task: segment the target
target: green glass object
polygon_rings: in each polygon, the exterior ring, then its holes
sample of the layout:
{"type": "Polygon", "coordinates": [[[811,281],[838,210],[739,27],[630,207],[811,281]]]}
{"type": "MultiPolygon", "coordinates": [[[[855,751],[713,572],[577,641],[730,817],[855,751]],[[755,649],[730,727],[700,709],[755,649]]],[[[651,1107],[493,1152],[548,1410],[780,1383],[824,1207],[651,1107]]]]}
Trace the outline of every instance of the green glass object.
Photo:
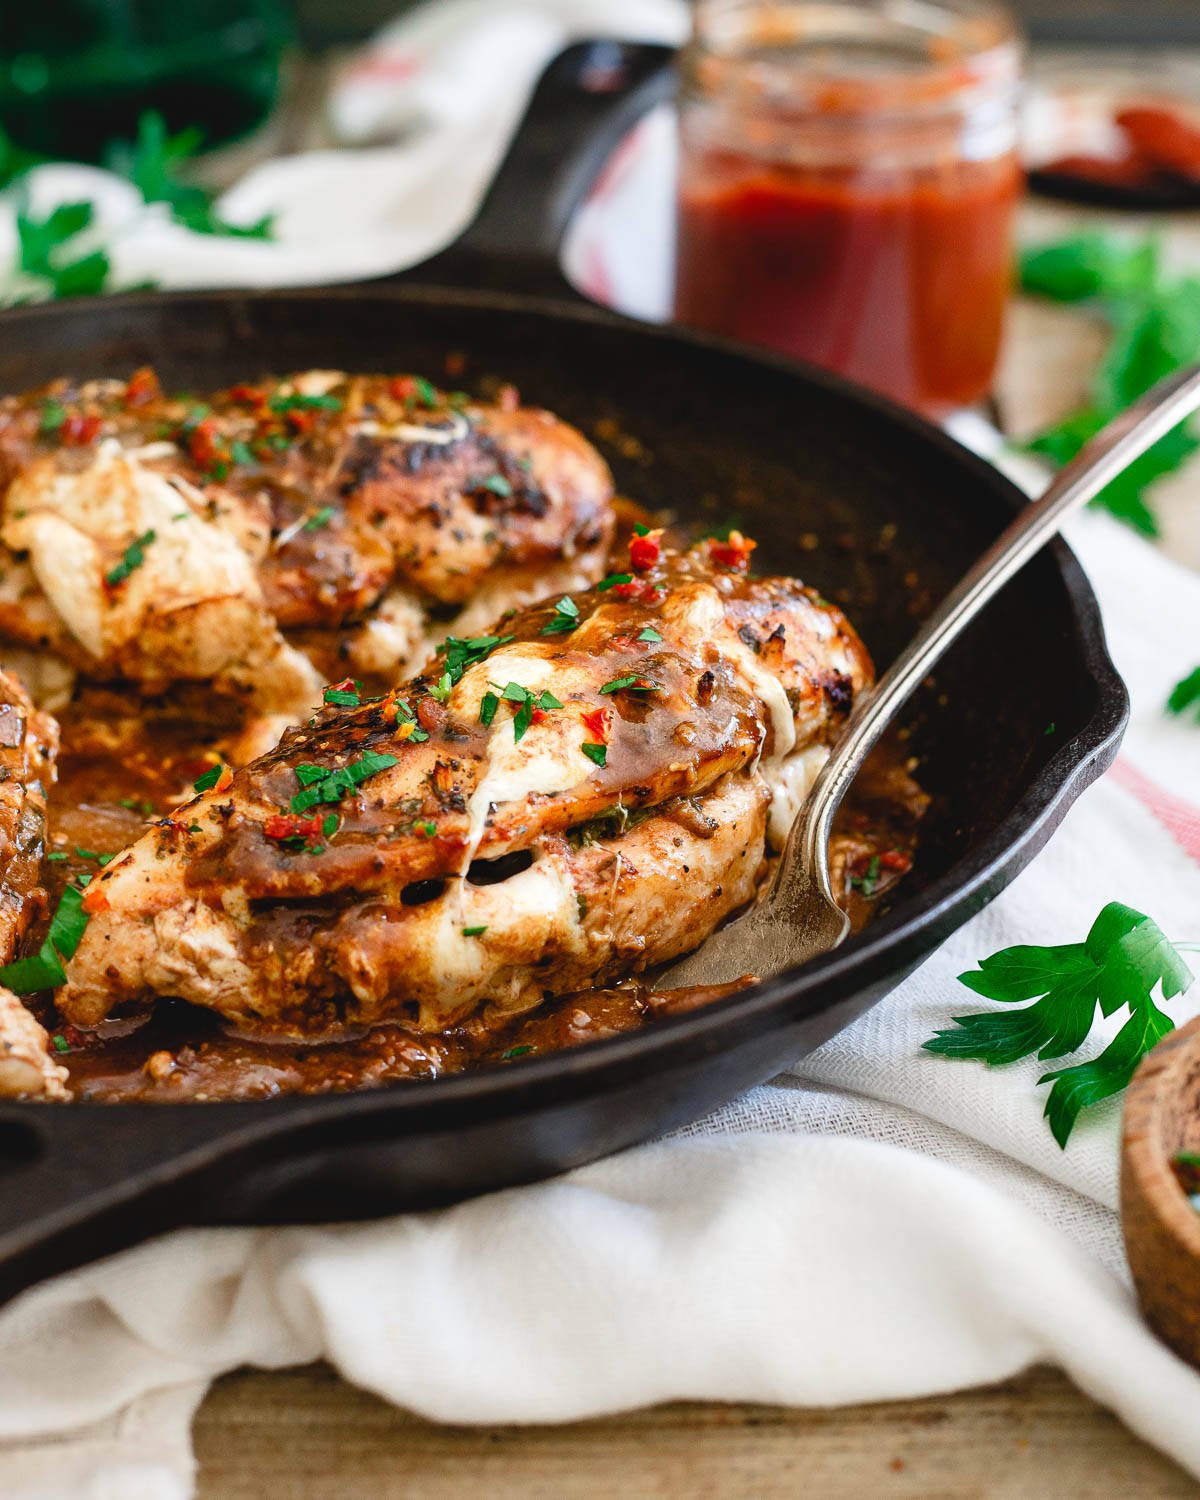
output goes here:
{"type": "Polygon", "coordinates": [[[143,111],[158,110],[171,132],[198,125],[208,146],[246,134],[265,119],[277,97],[281,54],[292,38],[291,19],[282,0],[52,0],[51,5],[7,0],[0,7],[0,129],[23,151],[57,158],[98,161],[111,140],[134,138],[143,111]]]}

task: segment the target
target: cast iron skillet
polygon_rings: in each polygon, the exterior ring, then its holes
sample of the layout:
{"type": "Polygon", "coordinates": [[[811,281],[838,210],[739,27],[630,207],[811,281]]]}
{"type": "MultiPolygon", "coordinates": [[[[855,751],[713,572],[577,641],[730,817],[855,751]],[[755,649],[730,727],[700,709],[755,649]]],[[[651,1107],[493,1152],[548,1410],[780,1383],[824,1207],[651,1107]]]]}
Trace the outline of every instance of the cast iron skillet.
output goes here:
{"type": "MultiPolygon", "coordinates": [[[[1075,798],[1114,758],[1127,713],[1126,695],[1107,655],[1095,601],[1071,553],[1059,543],[1032,563],[953,652],[912,708],[913,740],[933,802],[916,868],[868,930],[817,962],[736,997],[623,1037],[478,1073],[365,1094],[202,1105],[7,1105],[0,1109],[0,1295],[176,1224],[340,1219],[431,1205],[557,1172],[694,1119],[822,1043],[890,990],[922,957],[993,896],[1039,851],[1075,798]]],[[[306,293],[148,296],[22,309],[0,317],[0,389],[18,389],[60,373],[121,374],[152,360],[173,386],[194,387],[311,365],[441,372],[447,350],[468,355],[466,381],[493,372],[596,436],[626,492],[689,517],[736,518],[759,542],[762,567],[796,571],[849,606],[878,661],[885,664],[923,611],[999,531],[1022,498],[1000,475],[923,422],[811,368],[705,337],[633,324],[571,299],[553,260],[566,218],[615,133],[670,86],[661,48],[574,47],[551,67],[487,202],[463,242],[400,284],[306,293]],[[486,290],[441,290],[451,277],[486,290]]]]}

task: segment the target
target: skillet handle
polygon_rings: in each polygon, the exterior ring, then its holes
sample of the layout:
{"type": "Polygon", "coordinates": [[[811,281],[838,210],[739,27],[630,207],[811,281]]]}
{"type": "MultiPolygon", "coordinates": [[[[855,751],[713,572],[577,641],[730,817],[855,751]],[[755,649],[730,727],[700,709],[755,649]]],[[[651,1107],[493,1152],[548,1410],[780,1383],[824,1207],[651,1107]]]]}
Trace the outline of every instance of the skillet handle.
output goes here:
{"type": "Polygon", "coordinates": [[[474,220],[455,244],[395,279],[441,287],[494,289],[583,301],[559,269],[559,249],[571,218],[620,139],[645,112],[674,94],[674,50],[664,45],[608,41],[581,42],[566,49],[551,62],[537,84],[521,124],[474,220]]]}
{"type": "Polygon", "coordinates": [[[244,1163],[259,1164],[275,1155],[304,1123],[302,1111],[264,1109],[261,1105],[194,1104],[184,1107],[114,1104],[98,1130],[95,1109],[79,1109],[67,1103],[0,1106],[0,1303],[41,1280],[181,1224],[212,1221],[223,1187],[244,1163]]]}

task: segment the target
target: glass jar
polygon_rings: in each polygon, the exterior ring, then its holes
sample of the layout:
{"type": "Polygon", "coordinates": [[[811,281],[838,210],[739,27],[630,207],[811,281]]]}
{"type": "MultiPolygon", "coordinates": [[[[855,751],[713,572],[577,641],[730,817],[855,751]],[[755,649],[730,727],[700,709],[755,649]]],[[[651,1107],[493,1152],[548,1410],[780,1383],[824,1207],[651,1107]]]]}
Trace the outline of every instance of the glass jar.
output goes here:
{"type": "Polygon", "coordinates": [[[828,367],[934,416],[984,396],[994,373],[1011,279],[1014,212],[1022,182],[1017,156],[1017,101],[1022,49],[1015,23],[1001,6],[965,0],[698,0],[693,40],[683,53],[675,311],[679,321],[785,351],[828,367]]]}

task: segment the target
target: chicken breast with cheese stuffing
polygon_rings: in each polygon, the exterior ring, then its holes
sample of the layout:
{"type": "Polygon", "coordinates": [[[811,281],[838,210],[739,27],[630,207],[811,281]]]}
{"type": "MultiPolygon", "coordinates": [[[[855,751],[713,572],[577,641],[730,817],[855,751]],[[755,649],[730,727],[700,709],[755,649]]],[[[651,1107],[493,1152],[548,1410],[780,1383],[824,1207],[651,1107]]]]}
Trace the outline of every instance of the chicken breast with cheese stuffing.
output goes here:
{"type": "Polygon", "coordinates": [[[396,1018],[433,1032],[477,1011],[514,1012],[668,959],[700,943],[725,916],[750,899],[802,796],[872,669],[866,651],[841,612],[793,579],[749,577],[750,543],[737,536],[673,554],[652,534],[632,539],[628,566],[593,588],[531,606],[477,638],[451,637],[417,677],[370,702],[346,686],[306,725],[288,732],[276,750],[238,771],[213,772],[211,787],[151,830],[92,881],[83,902],[91,917],[58,1000],[63,1015],[83,1027],[175,995],[214,1010],[242,1029],[311,1037],[396,1018]]]}
{"type": "Polygon", "coordinates": [[[50,651],[88,677],[128,679],[154,693],[180,681],[201,681],[256,712],[296,721],[319,699],[320,674],[334,652],[350,670],[394,680],[398,670],[414,670],[428,649],[431,613],[464,624],[526,602],[542,587],[580,588],[599,577],[613,531],[612,480],[602,459],[577,431],[506,393],[492,406],[441,392],[419,377],[348,376],[336,371],[307,371],[282,380],[237,386],[202,400],[164,396],[152,371],[142,369],[130,381],[56,382],[40,391],[0,402],[0,540],[0,635],[24,646],[50,651]]]}
{"type": "MultiPolygon", "coordinates": [[[[0,964],[9,964],[32,923],[44,913],[48,901],[41,883],[41,863],[45,852],[46,794],[53,780],[58,738],[55,720],[35,709],[21,683],[13,674],[0,670],[0,964]]],[[[52,1059],[48,1034],[15,994],[0,986],[0,1097],[66,1098],[64,1070],[52,1059]]]]}

